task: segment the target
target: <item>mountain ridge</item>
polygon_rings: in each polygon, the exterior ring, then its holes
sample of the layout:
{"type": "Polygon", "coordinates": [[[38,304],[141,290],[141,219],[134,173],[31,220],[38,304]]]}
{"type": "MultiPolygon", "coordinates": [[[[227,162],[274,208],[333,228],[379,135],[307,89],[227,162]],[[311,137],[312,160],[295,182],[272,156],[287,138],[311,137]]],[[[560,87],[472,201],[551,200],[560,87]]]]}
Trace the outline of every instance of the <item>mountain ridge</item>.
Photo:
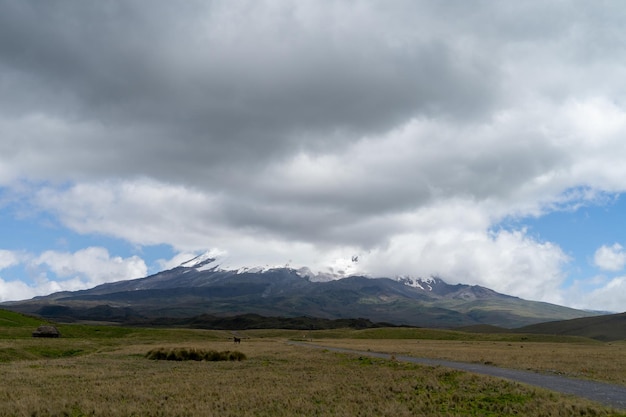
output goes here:
{"type": "Polygon", "coordinates": [[[427,327],[453,327],[485,324],[511,328],[545,322],[592,316],[592,313],[551,304],[525,300],[475,285],[458,284],[452,285],[437,277],[421,278],[399,277],[395,279],[382,277],[376,278],[359,275],[350,275],[328,280],[328,273],[322,276],[313,274],[306,268],[273,267],[228,269],[221,267],[214,257],[200,256],[171,269],[138,279],[102,284],[90,289],[70,292],[61,292],[20,302],[3,303],[4,308],[54,319],[81,320],[118,320],[191,317],[206,314],[225,316],[248,314],[291,317],[303,316],[333,319],[364,318],[376,322],[427,327]]]}

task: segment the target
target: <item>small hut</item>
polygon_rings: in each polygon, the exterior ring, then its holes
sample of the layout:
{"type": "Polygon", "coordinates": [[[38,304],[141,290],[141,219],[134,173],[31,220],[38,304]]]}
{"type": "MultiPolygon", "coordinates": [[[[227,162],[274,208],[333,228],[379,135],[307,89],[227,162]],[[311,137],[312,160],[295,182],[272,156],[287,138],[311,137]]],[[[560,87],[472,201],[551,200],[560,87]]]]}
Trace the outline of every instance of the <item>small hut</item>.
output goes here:
{"type": "Polygon", "coordinates": [[[33,337],[41,337],[56,338],[60,337],[60,333],[56,327],[51,325],[41,325],[32,334],[33,337]]]}

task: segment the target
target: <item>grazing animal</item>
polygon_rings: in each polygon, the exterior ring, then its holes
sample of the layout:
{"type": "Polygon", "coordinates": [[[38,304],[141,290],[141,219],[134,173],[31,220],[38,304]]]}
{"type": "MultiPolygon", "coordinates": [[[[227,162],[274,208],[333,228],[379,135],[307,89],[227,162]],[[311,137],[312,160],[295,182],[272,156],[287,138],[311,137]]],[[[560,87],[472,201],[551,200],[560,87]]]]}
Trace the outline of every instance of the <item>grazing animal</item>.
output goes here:
{"type": "Polygon", "coordinates": [[[241,338],[233,337],[234,343],[236,344],[240,344],[241,342],[241,338]]]}

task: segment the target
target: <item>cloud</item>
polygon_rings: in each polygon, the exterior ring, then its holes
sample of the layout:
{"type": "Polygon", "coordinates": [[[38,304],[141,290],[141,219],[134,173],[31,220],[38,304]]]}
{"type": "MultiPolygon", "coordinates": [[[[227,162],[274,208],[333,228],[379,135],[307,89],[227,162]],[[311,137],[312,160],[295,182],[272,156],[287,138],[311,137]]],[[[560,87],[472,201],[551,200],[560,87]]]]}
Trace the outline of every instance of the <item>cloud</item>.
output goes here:
{"type": "MultiPolygon", "coordinates": [[[[425,277],[430,276],[438,276],[450,283],[459,283],[481,285],[506,294],[515,294],[519,297],[555,303],[564,303],[561,289],[565,279],[564,269],[571,260],[558,246],[549,242],[541,242],[527,235],[525,230],[488,232],[463,226],[458,227],[441,225],[430,231],[426,229],[393,237],[386,248],[376,250],[359,258],[359,262],[372,271],[375,276],[408,275],[425,277]]],[[[466,212],[459,211],[455,213],[461,220],[466,212]]]]}
{"type": "Polygon", "coordinates": [[[601,269],[607,271],[619,271],[623,269],[626,264],[626,253],[621,245],[616,243],[611,246],[602,245],[594,254],[594,264],[601,269]]]}
{"type": "Polygon", "coordinates": [[[42,295],[47,293],[41,292],[35,289],[27,284],[23,281],[17,280],[10,281],[6,281],[0,277],[0,302],[15,300],[22,300],[29,299],[37,295],[42,295]]]}
{"type": "Polygon", "coordinates": [[[167,242],[183,248],[185,239],[191,239],[191,246],[196,247],[207,240],[206,236],[210,236],[214,227],[218,228],[223,221],[217,217],[221,214],[215,209],[219,196],[203,193],[183,185],[172,185],[142,179],[134,181],[105,181],[94,183],[81,183],[62,189],[54,187],[44,187],[38,190],[34,197],[34,205],[40,209],[54,213],[65,226],[84,234],[95,233],[122,238],[137,244],[148,245],[167,242]],[[180,234],[180,240],[171,240],[180,234]]]}
{"type": "MultiPolygon", "coordinates": [[[[47,215],[77,233],[112,236],[140,245],[168,244],[184,255],[211,248],[227,253],[233,262],[324,265],[361,253],[361,266],[379,274],[446,274],[443,278],[480,284],[532,298],[558,301],[565,267],[570,261],[557,244],[529,236],[525,230],[493,231],[503,219],[537,216],[626,191],[626,167],[621,160],[626,151],[626,93],[621,56],[626,38],[616,1],[599,8],[566,1],[548,4],[533,0],[517,4],[407,1],[336,2],[321,7],[317,1],[194,1],[181,5],[167,1],[131,2],[30,4],[8,1],[0,6],[0,96],[0,183],[23,209],[47,215]]],[[[78,286],[134,276],[144,270],[140,259],[117,259],[92,248],[79,253],[48,252],[35,266],[53,270],[78,286]],[[106,273],[81,262],[90,258],[94,265],[118,265],[106,273]]]]}
{"type": "MultiPolygon", "coordinates": [[[[25,299],[60,291],[72,291],[90,288],[103,283],[142,277],[147,274],[147,268],[145,262],[137,256],[126,258],[116,256],[111,257],[107,249],[100,247],[90,247],[74,252],[46,251],[38,255],[28,254],[19,254],[9,266],[23,266],[34,282],[30,285],[21,280],[6,281],[0,277],[0,301],[25,299]]],[[[0,255],[6,253],[11,251],[1,251],[0,255]]]]}
{"type": "MultiPolygon", "coordinates": [[[[558,20],[536,20],[538,3],[519,9],[514,17],[508,7],[475,5],[471,11],[462,6],[436,7],[424,3],[402,2],[390,6],[368,1],[358,5],[340,2],[331,7],[317,7],[313,2],[196,2],[184,8],[157,1],[149,9],[137,3],[113,2],[108,5],[25,6],[15,3],[5,4],[0,23],[2,73],[12,82],[2,83],[3,96],[12,98],[0,123],[6,140],[2,145],[4,182],[24,176],[62,181],[115,175],[120,176],[144,175],[166,182],[185,182],[227,188],[242,165],[255,170],[298,153],[317,154],[353,144],[365,136],[382,135],[416,118],[441,121],[461,131],[465,121],[483,126],[499,112],[516,112],[522,106],[558,106],[571,99],[620,94],[610,80],[619,80],[612,51],[619,50],[620,40],[599,35],[594,25],[602,16],[580,14],[567,4],[549,9],[558,20]],[[607,53],[589,57],[592,40],[601,42],[607,53]],[[602,82],[583,75],[602,71],[602,82]],[[587,87],[574,98],[568,92],[581,90],[581,85],[587,87]]],[[[545,112],[539,121],[529,120],[524,129],[544,127],[545,112]]],[[[601,34],[610,33],[613,19],[605,20],[601,34]]],[[[455,139],[474,142],[465,135],[455,139]]],[[[434,136],[429,142],[442,142],[434,136]]]]}
{"type": "Polygon", "coordinates": [[[235,265],[276,264],[302,264],[312,267],[328,265],[357,253],[370,255],[361,258],[365,272],[381,275],[406,274],[428,275],[440,274],[444,279],[486,286],[523,297],[561,303],[567,299],[558,288],[564,283],[564,268],[569,261],[557,244],[531,239],[523,230],[492,234],[491,227],[508,216],[520,217],[540,215],[553,208],[598,199],[594,188],[572,190],[577,184],[590,183],[611,191],[619,189],[623,172],[613,164],[598,164],[593,171],[587,165],[590,157],[602,162],[619,155],[616,131],[603,129],[595,136],[581,136],[566,126],[582,111],[606,105],[596,100],[584,105],[570,103],[554,110],[553,131],[549,136],[542,129],[526,126],[529,120],[540,120],[545,108],[523,109],[498,116],[487,125],[451,126],[437,120],[414,120],[386,134],[365,137],[342,149],[314,155],[302,152],[262,168],[250,167],[246,176],[239,173],[224,180],[230,187],[195,184],[164,183],[150,178],[83,182],[67,187],[48,186],[35,194],[36,205],[43,211],[54,213],[66,226],[81,233],[98,233],[122,238],[140,245],[167,243],[186,253],[213,248],[227,252],[235,265]],[[596,146],[602,139],[608,147],[596,146]],[[501,141],[501,135],[515,140],[501,141]]]}
{"type": "Polygon", "coordinates": [[[393,33],[392,21],[403,18],[404,6],[381,14],[378,6],[365,4],[356,10],[345,3],[322,9],[311,3],[271,2],[247,2],[245,7],[224,2],[196,3],[182,9],[161,1],[149,8],[127,3],[113,3],[108,7],[75,6],[70,9],[11,5],[4,10],[1,26],[3,69],[12,79],[5,92],[16,99],[3,127],[21,139],[21,148],[35,148],[37,152],[10,153],[16,160],[9,166],[34,168],[29,175],[60,178],[81,173],[99,174],[116,165],[119,174],[140,173],[159,178],[189,179],[192,175],[214,176],[232,163],[248,164],[284,156],[303,148],[314,151],[351,141],[362,132],[384,131],[416,113],[461,117],[487,106],[495,92],[484,76],[489,66],[457,61],[459,56],[468,55],[450,42],[413,33],[393,33]],[[38,152],[49,152],[54,158],[37,159],[38,152]],[[131,138],[150,137],[149,144],[131,138]],[[166,155],[169,165],[161,164],[166,155]],[[46,25],[39,24],[45,15],[46,25]]]}
{"type": "Polygon", "coordinates": [[[613,278],[601,287],[592,290],[585,295],[585,303],[587,307],[592,306],[597,309],[599,305],[603,311],[626,312],[625,308],[626,302],[626,277],[621,276],[613,278]]]}
{"type": "Polygon", "coordinates": [[[19,264],[21,256],[17,253],[13,251],[4,250],[0,250],[0,270],[19,264]]]}
{"type": "Polygon", "coordinates": [[[72,282],[72,286],[81,286],[85,288],[108,282],[146,276],[147,268],[143,260],[136,256],[124,259],[120,257],[111,257],[105,248],[97,247],[90,247],[72,253],[53,251],[46,251],[31,261],[31,266],[37,267],[44,266],[52,272],[60,279],[70,279],[64,283],[72,282]]]}
{"type": "Polygon", "coordinates": [[[610,312],[626,312],[624,307],[626,304],[626,277],[622,276],[611,277],[601,276],[596,276],[588,280],[577,280],[569,287],[562,292],[568,301],[569,305],[576,308],[610,312]]]}

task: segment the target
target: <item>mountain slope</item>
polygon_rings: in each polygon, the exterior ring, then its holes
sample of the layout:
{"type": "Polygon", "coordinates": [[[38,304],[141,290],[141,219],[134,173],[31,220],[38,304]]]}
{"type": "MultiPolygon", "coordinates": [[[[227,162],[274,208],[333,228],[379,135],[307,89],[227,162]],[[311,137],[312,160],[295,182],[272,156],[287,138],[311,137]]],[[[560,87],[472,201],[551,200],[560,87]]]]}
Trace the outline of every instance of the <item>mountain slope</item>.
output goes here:
{"type": "Polygon", "coordinates": [[[102,320],[123,322],[140,318],[176,317],[180,318],[209,314],[226,316],[252,313],[261,315],[290,317],[305,316],[329,319],[364,318],[377,322],[429,327],[453,327],[487,324],[510,328],[543,322],[589,316],[586,312],[548,304],[529,301],[501,294],[481,286],[449,285],[439,278],[417,279],[405,278],[395,279],[352,276],[341,279],[315,281],[315,277],[290,268],[246,268],[235,270],[224,270],[211,258],[205,257],[145,278],[104,284],[88,290],[57,293],[23,302],[5,304],[6,308],[62,320],[102,320]]]}
{"type": "Polygon", "coordinates": [[[514,331],[522,333],[547,334],[589,337],[597,340],[606,341],[626,340],[626,313],[581,318],[564,321],[540,323],[523,327],[514,331]]]}

